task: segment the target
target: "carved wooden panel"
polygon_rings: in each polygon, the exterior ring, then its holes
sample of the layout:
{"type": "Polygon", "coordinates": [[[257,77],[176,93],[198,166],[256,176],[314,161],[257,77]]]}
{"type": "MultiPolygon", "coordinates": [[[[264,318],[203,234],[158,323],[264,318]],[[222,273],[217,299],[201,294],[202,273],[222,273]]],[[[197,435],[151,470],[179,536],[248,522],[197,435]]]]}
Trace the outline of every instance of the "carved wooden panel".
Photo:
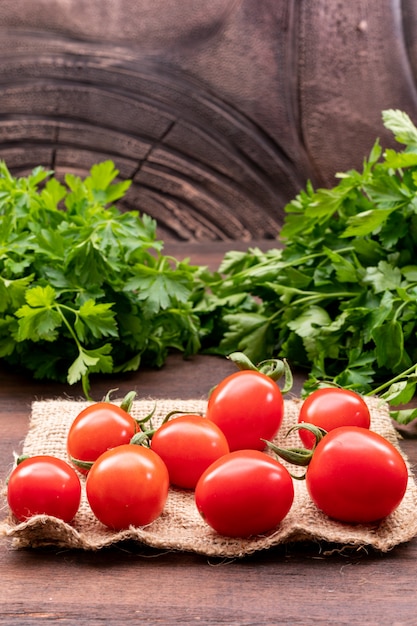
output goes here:
{"type": "Polygon", "coordinates": [[[184,240],[241,239],[275,237],[282,222],[282,207],[311,179],[315,185],[333,185],[335,172],[360,165],[378,135],[386,146],[393,142],[382,126],[381,110],[400,107],[417,120],[415,77],[417,73],[417,6],[413,0],[367,2],[356,0],[185,0],[2,0],[0,26],[0,155],[15,174],[23,174],[41,164],[61,174],[70,171],[84,176],[92,164],[111,157],[123,176],[134,181],[123,205],[156,217],[163,237],[184,240]]]}

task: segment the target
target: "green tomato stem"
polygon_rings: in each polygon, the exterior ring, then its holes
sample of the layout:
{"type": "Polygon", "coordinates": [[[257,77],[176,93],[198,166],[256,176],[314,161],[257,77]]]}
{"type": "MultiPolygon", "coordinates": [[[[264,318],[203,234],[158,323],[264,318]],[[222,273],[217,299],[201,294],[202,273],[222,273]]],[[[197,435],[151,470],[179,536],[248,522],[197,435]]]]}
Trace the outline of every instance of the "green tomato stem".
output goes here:
{"type": "MultiPolygon", "coordinates": [[[[273,451],[277,456],[294,465],[305,467],[308,466],[313,456],[315,448],[319,442],[327,433],[325,430],[310,423],[303,422],[295,425],[288,430],[286,436],[297,430],[305,429],[309,431],[314,435],[316,440],[313,447],[310,449],[294,447],[295,448],[281,448],[272,442],[265,440],[263,440],[269,449],[273,451]]],[[[301,479],[304,477],[299,477],[297,478],[301,479]]]]}
{"type": "Polygon", "coordinates": [[[264,374],[276,382],[284,375],[284,385],[281,393],[286,393],[290,391],[293,385],[293,378],[291,370],[286,360],[276,359],[273,358],[262,361],[256,365],[242,352],[232,352],[227,358],[235,363],[240,370],[245,370],[256,371],[264,374]]]}

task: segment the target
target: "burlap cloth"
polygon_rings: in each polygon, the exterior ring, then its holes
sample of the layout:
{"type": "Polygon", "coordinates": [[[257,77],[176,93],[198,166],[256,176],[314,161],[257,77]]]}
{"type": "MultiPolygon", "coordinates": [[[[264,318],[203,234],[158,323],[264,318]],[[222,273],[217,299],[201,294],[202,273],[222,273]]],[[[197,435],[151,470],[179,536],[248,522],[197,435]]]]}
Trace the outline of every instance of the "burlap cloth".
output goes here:
{"type": "MultiPolygon", "coordinates": [[[[24,523],[17,523],[9,516],[1,525],[2,534],[12,539],[14,547],[37,547],[51,545],[58,547],[96,550],[124,540],[133,540],[158,549],[189,551],[211,556],[240,557],[284,543],[304,541],[329,542],[339,544],[345,548],[372,547],[384,553],[398,544],[409,540],[417,534],[417,488],[407,459],[409,470],[409,481],[405,497],[399,508],[390,516],[380,523],[367,525],[349,525],[330,520],[319,511],[309,499],[304,481],[294,481],[295,499],[290,513],[275,530],[264,535],[246,539],[229,538],[218,535],[208,527],[200,517],[194,504],[193,493],[171,488],[165,510],[161,517],[146,527],[133,527],[121,532],[111,531],[95,519],[85,498],[84,487],[80,510],[71,524],[46,516],[36,516],[24,523]]],[[[29,431],[23,443],[22,453],[30,455],[42,453],[66,458],[66,437],[71,422],[87,403],[62,400],[33,402],[29,431]]],[[[371,410],[371,428],[385,437],[398,447],[397,435],[389,416],[388,407],[375,398],[367,400],[371,410]]],[[[154,426],[171,410],[204,412],[207,403],[202,400],[159,400],[157,404],[154,426]]],[[[289,446],[300,445],[297,433],[293,434],[284,441],[284,434],[297,420],[299,400],[286,400],[284,421],[279,435],[275,440],[277,444],[289,446]]],[[[151,411],[155,403],[151,401],[135,401],[132,412],[135,417],[143,417],[151,411]]],[[[299,468],[290,467],[293,472],[299,468]]]]}

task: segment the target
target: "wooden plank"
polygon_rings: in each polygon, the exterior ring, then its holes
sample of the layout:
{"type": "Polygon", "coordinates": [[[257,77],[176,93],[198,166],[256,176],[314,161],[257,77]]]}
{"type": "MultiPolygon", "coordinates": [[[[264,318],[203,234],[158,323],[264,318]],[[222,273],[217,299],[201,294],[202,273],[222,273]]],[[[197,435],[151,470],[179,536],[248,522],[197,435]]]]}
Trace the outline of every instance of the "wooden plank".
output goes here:
{"type": "MultiPolygon", "coordinates": [[[[415,564],[417,557],[417,538],[383,555],[365,550],[339,551],[336,546],[314,543],[285,546],[235,561],[208,559],[202,556],[182,553],[163,553],[130,543],[92,553],[63,550],[14,550],[4,541],[0,541],[0,568],[2,579],[0,590],[0,625],[16,622],[25,626],[53,621],[79,625],[132,624],[139,621],[149,624],[261,625],[281,623],[297,626],[313,626],[319,624],[336,624],[343,626],[386,626],[415,623],[415,564]]],[[[145,370],[120,377],[93,377],[92,386],[93,396],[98,400],[111,388],[119,388],[120,396],[133,388],[143,398],[181,397],[185,399],[205,396],[222,377],[236,369],[230,361],[218,357],[200,356],[185,360],[179,355],[171,355],[162,370],[145,370]]],[[[28,428],[31,401],[60,397],[79,398],[82,394],[80,387],[34,380],[0,365],[0,479],[4,482],[12,465],[13,452],[19,453],[28,428]]],[[[229,244],[206,242],[190,244],[172,242],[166,245],[166,252],[181,258],[189,256],[193,262],[216,268],[229,244]]],[[[400,442],[413,467],[417,464],[416,441],[409,440],[400,442]]],[[[296,372],[294,394],[299,395],[303,377],[296,372]]],[[[236,242],[236,248],[246,249],[246,242],[236,242]]],[[[5,510],[3,495],[0,507],[5,510]]]]}
{"type": "MultiPolygon", "coordinates": [[[[414,539],[409,545],[400,546],[385,556],[364,551],[332,553],[333,546],[306,544],[275,549],[236,561],[221,561],[183,553],[161,553],[136,545],[128,544],[93,553],[57,550],[11,550],[2,542],[0,546],[0,569],[2,573],[0,623],[41,624],[48,620],[77,624],[124,623],[129,624],[140,620],[149,624],[197,622],[203,624],[264,624],[285,623],[305,626],[328,623],[381,626],[396,623],[412,623],[415,615],[415,560],[417,556],[417,543],[414,539]],[[308,612],[304,607],[308,597],[308,612]]],[[[0,465],[3,480],[10,466],[13,450],[18,452],[27,428],[31,400],[68,394],[76,396],[80,389],[47,383],[43,385],[0,368],[0,465]]],[[[171,357],[164,371],[144,373],[110,381],[110,386],[118,385],[121,393],[135,387],[142,396],[179,395],[183,397],[203,393],[224,374],[235,368],[231,363],[214,357],[199,357],[186,362],[180,357],[171,357]]],[[[402,442],[413,463],[417,462],[415,442],[402,442]]],[[[99,380],[93,386],[98,395],[108,389],[108,382],[99,380]]]]}
{"type": "Polygon", "coordinates": [[[59,148],[71,158],[61,160],[60,169],[79,160],[85,173],[93,160],[114,158],[124,175],[135,176],[139,187],[131,197],[141,198],[140,187],[148,189],[154,216],[161,219],[161,230],[180,240],[275,237],[283,220],[283,208],[310,179],[317,185],[333,185],[335,172],[361,166],[377,135],[385,146],[393,145],[392,135],[382,127],[381,110],[395,106],[417,117],[415,35],[417,13],[412,0],[400,3],[383,0],[376,5],[357,0],[347,3],[254,0],[217,0],[211,3],[169,0],[159,12],[160,2],[132,3],[126,0],[84,3],[43,0],[40,12],[25,11],[26,0],[3,0],[0,30],[0,90],[0,136],[4,137],[0,155],[16,172],[35,167],[41,158],[53,165],[59,148]],[[164,166],[171,175],[161,175],[164,166]]]}

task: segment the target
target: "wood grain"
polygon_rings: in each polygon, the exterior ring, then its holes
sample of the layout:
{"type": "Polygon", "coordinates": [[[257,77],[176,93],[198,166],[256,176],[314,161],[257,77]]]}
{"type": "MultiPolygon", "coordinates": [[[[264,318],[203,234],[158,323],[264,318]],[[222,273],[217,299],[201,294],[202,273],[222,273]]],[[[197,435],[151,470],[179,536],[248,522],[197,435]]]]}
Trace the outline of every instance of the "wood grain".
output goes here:
{"type": "MultiPolygon", "coordinates": [[[[384,555],[363,551],[338,553],[335,545],[305,544],[269,550],[241,560],[219,560],[183,553],[163,553],[130,543],[92,553],[57,550],[12,550],[3,540],[0,544],[0,570],[3,576],[0,591],[0,624],[44,624],[48,622],[83,625],[147,623],[151,625],[196,623],[217,625],[290,624],[296,626],[324,624],[378,626],[415,623],[415,560],[417,556],[417,541],[413,541],[384,555]]],[[[208,392],[210,386],[234,367],[231,363],[215,357],[198,357],[188,362],[173,354],[163,371],[156,372],[147,371],[119,379],[95,380],[94,391],[99,396],[111,386],[118,385],[122,393],[133,388],[145,396],[157,397],[173,393],[184,398],[208,392]]],[[[31,399],[68,395],[76,398],[80,389],[53,384],[40,384],[0,368],[0,467],[3,480],[11,465],[13,450],[18,452],[27,430],[31,399]]],[[[415,465],[417,459],[415,441],[401,444],[415,465]]]]}
{"type": "Polygon", "coordinates": [[[80,0],[38,0],[35,12],[28,0],[3,0],[0,28],[0,154],[15,174],[25,174],[38,164],[54,169],[60,177],[67,172],[85,175],[93,163],[109,158],[115,161],[121,176],[134,182],[121,208],[147,212],[158,220],[161,235],[172,240],[246,240],[276,236],[283,219],[283,207],[311,179],[315,185],[333,185],[337,171],[360,166],[378,135],[385,146],[393,144],[391,135],[382,126],[381,111],[386,108],[400,108],[417,118],[415,79],[417,68],[416,44],[417,12],[413,0],[369,2],[304,1],[240,0],[193,1],[103,0],[85,3],[80,0]]]}
{"type": "MultiPolygon", "coordinates": [[[[15,623],[24,626],[49,623],[60,623],[78,626],[100,626],[104,624],[188,624],[240,626],[282,624],[313,626],[332,624],[343,626],[409,626],[416,624],[415,565],[417,557],[417,538],[383,555],[363,550],[338,552],[337,546],[311,543],[273,549],[239,560],[217,560],[184,553],[162,553],[131,543],[96,552],[41,550],[13,550],[6,541],[0,541],[0,625],[15,623]]],[[[120,377],[96,377],[93,382],[93,396],[99,400],[110,388],[118,387],[121,395],[133,388],[144,398],[181,397],[185,399],[204,396],[221,377],[235,370],[235,366],[225,359],[200,355],[186,361],[173,353],[160,371],[145,370],[120,377]]],[[[0,366],[0,480],[4,481],[12,465],[13,452],[19,452],[27,432],[32,401],[65,396],[76,399],[81,396],[81,387],[38,382],[0,366]]],[[[192,262],[217,267],[228,243],[171,243],[168,247],[170,254],[190,256],[192,262]]],[[[401,441],[401,446],[415,470],[417,462],[416,441],[401,441]]],[[[296,372],[294,394],[298,395],[304,378],[296,372]]]]}

